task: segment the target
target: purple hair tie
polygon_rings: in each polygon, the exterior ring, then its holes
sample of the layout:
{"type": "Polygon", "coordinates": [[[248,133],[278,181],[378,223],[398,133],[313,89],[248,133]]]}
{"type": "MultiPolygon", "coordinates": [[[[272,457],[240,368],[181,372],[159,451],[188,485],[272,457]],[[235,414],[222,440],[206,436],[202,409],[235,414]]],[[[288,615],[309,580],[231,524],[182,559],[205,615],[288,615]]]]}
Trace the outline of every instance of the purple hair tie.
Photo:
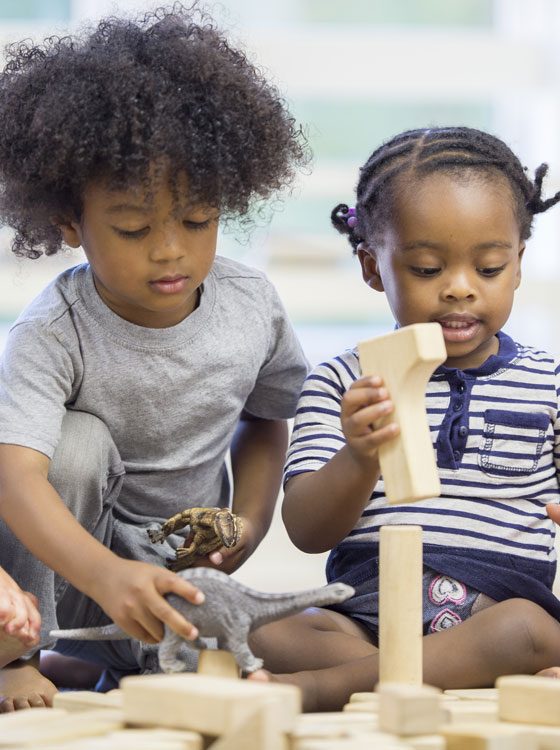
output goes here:
{"type": "Polygon", "coordinates": [[[348,227],[353,230],[357,223],[356,211],[355,208],[350,207],[345,211],[341,211],[341,217],[345,219],[348,227]]]}

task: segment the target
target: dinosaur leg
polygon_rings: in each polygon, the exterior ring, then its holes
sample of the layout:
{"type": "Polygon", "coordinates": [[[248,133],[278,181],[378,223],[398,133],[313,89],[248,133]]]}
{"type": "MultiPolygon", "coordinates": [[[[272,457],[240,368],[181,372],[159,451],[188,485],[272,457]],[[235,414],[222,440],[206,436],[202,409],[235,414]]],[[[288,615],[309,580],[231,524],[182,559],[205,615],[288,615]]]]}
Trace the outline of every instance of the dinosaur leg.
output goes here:
{"type": "Polygon", "coordinates": [[[249,635],[248,628],[243,631],[239,631],[235,633],[229,633],[226,638],[220,639],[219,646],[233,654],[238,665],[242,672],[251,673],[261,669],[263,665],[263,659],[255,657],[248,644],[247,639],[249,635]]]}

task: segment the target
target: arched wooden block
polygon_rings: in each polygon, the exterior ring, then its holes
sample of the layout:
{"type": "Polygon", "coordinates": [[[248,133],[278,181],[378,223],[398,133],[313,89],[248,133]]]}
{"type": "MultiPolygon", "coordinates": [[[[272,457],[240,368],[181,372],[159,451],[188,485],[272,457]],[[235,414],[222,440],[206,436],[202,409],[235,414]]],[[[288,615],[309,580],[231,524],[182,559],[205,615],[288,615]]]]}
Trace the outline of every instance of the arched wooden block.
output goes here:
{"type": "Polygon", "coordinates": [[[426,385],[435,368],[447,358],[441,326],[436,323],[420,323],[401,328],[390,334],[359,343],[358,348],[360,362],[363,375],[370,376],[377,375],[382,377],[394,404],[394,412],[380,420],[379,427],[392,419],[400,425],[400,435],[379,448],[380,467],[388,502],[394,504],[405,503],[438,496],[441,490],[431,437],[429,431],[425,406],[426,385]]]}

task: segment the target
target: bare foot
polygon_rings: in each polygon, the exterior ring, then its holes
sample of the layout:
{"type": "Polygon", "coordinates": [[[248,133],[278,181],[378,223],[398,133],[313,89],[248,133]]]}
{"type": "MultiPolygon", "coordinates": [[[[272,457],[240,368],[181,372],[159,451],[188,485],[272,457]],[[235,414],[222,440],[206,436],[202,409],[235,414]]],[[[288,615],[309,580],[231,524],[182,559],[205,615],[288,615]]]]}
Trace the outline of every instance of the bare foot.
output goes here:
{"type": "Polygon", "coordinates": [[[536,676],[541,676],[553,678],[560,678],[560,667],[552,667],[539,671],[536,676]]]}
{"type": "Polygon", "coordinates": [[[43,707],[51,707],[53,697],[57,690],[51,681],[41,675],[38,669],[38,654],[29,661],[17,660],[0,670],[0,714],[28,708],[43,707]]]}

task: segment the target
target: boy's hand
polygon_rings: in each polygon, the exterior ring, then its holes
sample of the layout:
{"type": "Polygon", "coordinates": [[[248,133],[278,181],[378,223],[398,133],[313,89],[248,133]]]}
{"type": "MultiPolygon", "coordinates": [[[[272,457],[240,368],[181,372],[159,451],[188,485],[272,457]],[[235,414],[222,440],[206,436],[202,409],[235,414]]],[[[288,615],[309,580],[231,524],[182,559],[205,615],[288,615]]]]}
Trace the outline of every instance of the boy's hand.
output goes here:
{"type": "Polygon", "coordinates": [[[41,619],[37,606],[37,598],[29,592],[24,592],[4,570],[0,567],[0,628],[6,635],[16,638],[24,645],[30,647],[38,643],[41,619]]]}
{"type": "Polygon", "coordinates": [[[556,524],[560,525],[560,504],[556,503],[548,503],[546,506],[547,513],[550,519],[556,523],[556,524]]]}
{"type": "Polygon", "coordinates": [[[254,524],[248,517],[242,517],[238,515],[238,520],[241,530],[239,539],[234,547],[227,548],[223,547],[211,553],[206,557],[202,559],[198,566],[205,566],[214,567],[228,574],[232,573],[240,567],[256,548],[261,540],[262,536],[258,534],[254,524]]]}
{"type": "Polygon", "coordinates": [[[344,395],[341,404],[341,423],[350,453],[358,463],[370,463],[372,458],[377,458],[378,449],[380,445],[394,438],[400,432],[397,423],[391,422],[377,429],[374,425],[393,411],[393,405],[380,377],[362,377],[355,381],[344,395]]]}
{"type": "Polygon", "coordinates": [[[115,623],[133,637],[148,643],[157,643],[162,639],[164,632],[163,624],[167,625],[180,636],[190,640],[198,636],[198,630],[165,600],[164,595],[168,593],[174,593],[194,604],[201,604],[204,600],[204,593],[175,573],[148,563],[115,558],[115,562],[110,570],[97,578],[92,596],[115,623]]]}

